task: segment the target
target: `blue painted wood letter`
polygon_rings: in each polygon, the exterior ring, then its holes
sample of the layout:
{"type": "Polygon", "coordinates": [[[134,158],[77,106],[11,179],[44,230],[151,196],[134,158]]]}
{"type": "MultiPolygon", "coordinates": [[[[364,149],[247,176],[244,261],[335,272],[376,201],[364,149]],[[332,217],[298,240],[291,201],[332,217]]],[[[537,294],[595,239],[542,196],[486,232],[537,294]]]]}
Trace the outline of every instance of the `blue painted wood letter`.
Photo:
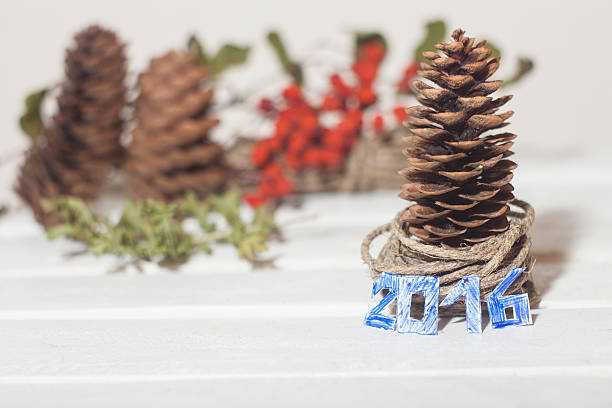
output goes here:
{"type": "Polygon", "coordinates": [[[517,277],[521,275],[526,268],[516,268],[512,269],[493,291],[487,300],[487,304],[491,323],[493,328],[502,328],[507,326],[522,325],[527,325],[532,324],[528,295],[526,294],[518,294],[507,296],[503,296],[503,294],[517,277]],[[505,308],[513,307],[514,318],[508,319],[505,314],[505,308]]]}
{"type": "Polygon", "coordinates": [[[465,296],[466,312],[466,321],[468,333],[482,333],[482,310],[480,300],[480,291],[479,276],[469,276],[461,279],[459,283],[455,285],[441,303],[440,306],[449,306],[458,300],[461,296],[465,296]]]}
{"type": "Polygon", "coordinates": [[[368,326],[385,329],[386,330],[394,330],[395,328],[396,319],[392,317],[382,314],[383,310],[397,297],[398,277],[399,276],[383,272],[375,281],[372,288],[372,298],[383,289],[388,289],[389,293],[369,312],[365,319],[364,324],[368,326]]]}
{"type": "Polygon", "coordinates": [[[398,291],[397,304],[397,332],[402,333],[414,333],[426,335],[436,335],[438,326],[439,279],[437,276],[405,276],[400,282],[400,287],[398,291]],[[425,298],[424,313],[423,319],[419,320],[415,319],[410,316],[410,311],[412,295],[422,292],[425,298]]]}
{"type": "Polygon", "coordinates": [[[430,276],[414,276],[396,275],[383,272],[373,284],[372,295],[373,297],[383,289],[388,289],[389,293],[367,315],[364,324],[370,326],[390,330],[395,329],[400,333],[414,333],[430,335],[437,335],[438,317],[439,285],[439,278],[430,276]],[[410,310],[412,295],[423,292],[425,299],[424,314],[423,319],[419,320],[410,317],[410,310]],[[396,318],[385,315],[381,311],[395,299],[397,299],[396,312],[396,318]]]}

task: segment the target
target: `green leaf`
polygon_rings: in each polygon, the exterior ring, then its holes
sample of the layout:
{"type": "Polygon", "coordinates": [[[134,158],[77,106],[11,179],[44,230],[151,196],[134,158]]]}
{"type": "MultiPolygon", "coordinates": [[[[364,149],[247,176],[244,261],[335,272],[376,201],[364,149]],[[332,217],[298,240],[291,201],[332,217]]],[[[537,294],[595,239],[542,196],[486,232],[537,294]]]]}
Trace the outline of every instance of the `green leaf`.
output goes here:
{"type": "Polygon", "coordinates": [[[414,61],[423,62],[428,62],[423,56],[423,52],[428,51],[435,51],[435,45],[445,39],[447,35],[447,30],[445,22],[441,20],[431,21],[432,22],[427,23],[426,28],[426,34],[423,40],[417,47],[414,54],[414,61]]]}
{"type": "Polygon", "coordinates": [[[28,136],[32,143],[37,143],[41,137],[43,129],[41,113],[41,105],[45,95],[49,90],[45,88],[32,93],[27,96],[25,100],[25,109],[19,120],[20,127],[24,133],[28,136]]]}
{"type": "Polygon", "coordinates": [[[200,41],[195,35],[191,35],[188,40],[187,46],[188,50],[194,54],[196,59],[197,64],[204,67],[208,66],[209,59],[200,41]]]}
{"type": "MultiPolygon", "coordinates": [[[[509,78],[504,81],[502,87],[506,87],[515,83],[519,81],[533,69],[534,65],[533,61],[531,59],[522,57],[518,60],[516,69],[513,75],[509,78]]],[[[502,54],[499,48],[488,40],[485,46],[492,50],[491,57],[501,56],[502,54]]]]}
{"type": "Polygon", "coordinates": [[[210,64],[214,75],[217,75],[228,68],[237,65],[243,64],[247,59],[250,51],[250,47],[242,47],[232,44],[225,44],[217,53],[210,64]]]}
{"type": "Polygon", "coordinates": [[[258,209],[251,221],[244,220],[240,213],[241,193],[234,190],[218,196],[211,196],[205,200],[200,200],[191,192],[178,204],[166,204],[150,199],[142,201],[128,201],[118,222],[114,223],[107,218],[94,214],[88,204],[76,197],[63,197],[53,200],[44,200],[42,204],[45,211],[54,215],[61,222],[48,228],[47,233],[49,239],[64,237],[80,241],[86,245],[88,251],[96,255],[111,254],[121,257],[128,257],[135,261],[155,261],[163,265],[178,265],[186,261],[190,256],[199,251],[208,253],[212,252],[213,244],[228,243],[236,248],[238,256],[252,262],[259,261],[259,254],[266,250],[265,242],[269,239],[275,226],[273,214],[264,208],[258,209]],[[189,218],[198,221],[202,231],[190,232],[183,228],[183,221],[189,218]]]}
{"type": "Polygon", "coordinates": [[[491,57],[501,56],[501,52],[499,48],[489,41],[487,39],[487,44],[486,42],[485,47],[489,48],[492,50],[491,57]]]}
{"type": "Polygon", "coordinates": [[[301,65],[292,60],[289,56],[287,50],[281,37],[278,32],[272,31],[267,34],[267,39],[274,50],[283,68],[292,78],[295,83],[299,84],[303,84],[303,73],[301,65]]]}
{"type": "Polygon", "coordinates": [[[64,236],[72,236],[77,232],[77,228],[75,226],[68,224],[62,224],[47,228],[46,233],[48,238],[51,240],[64,236]]]}
{"type": "Polygon", "coordinates": [[[530,72],[534,69],[534,63],[530,58],[521,57],[518,61],[516,71],[511,77],[504,81],[503,86],[504,87],[517,83],[519,81],[530,72]]]}
{"type": "Polygon", "coordinates": [[[384,46],[385,54],[388,49],[388,44],[385,37],[381,33],[377,32],[355,32],[355,42],[354,57],[357,58],[360,48],[365,44],[374,41],[380,42],[384,46]]]}
{"type": "Polygon", "coordinates": [[[196,63],[200,66],[209,69],[212,75],[216,75],[233,66],[243,64],[247,59],[250,51],[250,47],[243,47],[233,44],[226,44],[221,47],[212,59],[205,51],[203,45],[195,35],[191,35],[188,40],[187,46],[189,51],[195,55],[196,63]]]}

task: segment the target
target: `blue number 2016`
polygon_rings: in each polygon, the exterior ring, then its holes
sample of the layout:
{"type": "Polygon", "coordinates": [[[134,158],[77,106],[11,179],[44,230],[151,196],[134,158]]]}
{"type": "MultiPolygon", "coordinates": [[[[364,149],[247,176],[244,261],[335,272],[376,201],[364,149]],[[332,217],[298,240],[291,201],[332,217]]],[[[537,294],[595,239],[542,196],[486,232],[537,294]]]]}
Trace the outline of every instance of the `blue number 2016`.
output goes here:
{"type": "MultiPolygon", "coordinates": [[[[369,313],[365,319],[365,325],[390,330],[395,330],[400,333],[413,333],[431,335],[437,334],[439,289],[439,278],[434,276],[417,276],[397,275],[383,272],[373,284],[372,297],[384,289],[388,289],[388,293],[369,313]],[[425,298],[424,317],[420,320],[410,317],[410,310],[412,295],[422,292],[425,298]],[[396,300],[396,317],[387,316],[382,312],[394,300],[396,300]]],[[[528,298],[526,294],[503,296],[505,291],[526,268],[514,268],[498,285],[487,299],[487,304],[493,328],[501,328],[514,325],[524,325],[532,323],[528,298]],[[505,314],[505,309],[513,307],[514,318],[508,319],[505,314]]],[[[458,300],[462,295],[465,299],[467,332],[472,333],[478,333],[482,332],[479,276],[469,276],[461,279],[441,302],[439,306],[449,306],[458,300]]]]}

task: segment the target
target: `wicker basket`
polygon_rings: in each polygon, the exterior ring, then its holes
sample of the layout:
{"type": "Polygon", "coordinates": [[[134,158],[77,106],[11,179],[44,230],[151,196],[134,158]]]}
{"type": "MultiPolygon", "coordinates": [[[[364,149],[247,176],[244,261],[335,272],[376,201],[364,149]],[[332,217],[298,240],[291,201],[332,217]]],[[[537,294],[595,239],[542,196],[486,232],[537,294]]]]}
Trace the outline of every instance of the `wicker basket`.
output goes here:
{"type": "Polygon", "coordinates": [[[362,138],[352,151],[347,162],[344,180],[341,186],[341,190],[350,192],[367,191],[382,189],[398,190],[403,183],[403,179],[397,172],[405,167],[406,161],[402,151],[405,146],[403,139],[404,130],[400,129],[390,131],[386,138],[362,138]]]}

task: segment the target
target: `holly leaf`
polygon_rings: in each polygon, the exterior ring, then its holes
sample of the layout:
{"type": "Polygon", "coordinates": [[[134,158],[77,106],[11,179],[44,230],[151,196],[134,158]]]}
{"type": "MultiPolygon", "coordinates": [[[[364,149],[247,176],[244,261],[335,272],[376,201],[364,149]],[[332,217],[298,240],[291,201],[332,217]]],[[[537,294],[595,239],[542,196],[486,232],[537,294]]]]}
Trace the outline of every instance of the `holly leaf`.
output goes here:
{"type": "Polygon", "coordinates": [[[519,81],[531,71],[533,70],[534,66],[534,61],[528,58],[520,57],[518,61],[516,70],[514,74],[503,83],[503,87],[517,83],[519,81]]]}
{"type": "Polygon", "coordinates": [[[388,48],[388,44],[385,37],[381,33],[377,32],[355,32],[355,44],[354,55],[357,59],[360,48],[365,44],[374,41],[376,41],[382,44],[386,54],[388,48]]]}
{"type": "Polygon", "coordinates": [[[233,66],[243,64],[247,59],[250,51],[250,47],[242,47],[232,44],[225,44],[217,53],[210,63],[213,75],[217,75],[223,71],[233,66]]]}
{"type": "Polygon", "coordinates": [[[44,88],[28,95],[25,100],[25,108],[24,113],[20,116],[19,121],[20,127],[24,133],[28,136],[32,143],[37,143],[42,135],[43,127],[41,112],[41,106],[45,95],[48,91],[48,89],[44,88]]]}
{"type": "Polygon", "coordinates": [[[417,47],[414,54],[414,60],[420,62],[428,62],[423,56],[423,52],[427,51],[431,51],[435,50],[435,45],[440,42],[444,40],[447,34],[447,30],[445,22],[441,20],[435,20],[437,21],[432,21],[426,24],[426,34],[423,40],[417,47]]]}
{"type": "Polygon", "coordinates": [[[187,47],[190,52],[193,53],[196,59],[196,63],[201,66],[207,67],[209,63],[209,58],[206,53],[201,42],[199,40],[195,35],[191,35],[188,40],[187,47]]]}
{"type": "Polygon", "coordinates": [[[295,83],[299,84],[303,84],[303,73],[301,65],[297,63],[290,58],[281,36],[278,32],[272,31],[267,34],[267,39],[275,52],[285,72],[290,75],[295,83]]]}

